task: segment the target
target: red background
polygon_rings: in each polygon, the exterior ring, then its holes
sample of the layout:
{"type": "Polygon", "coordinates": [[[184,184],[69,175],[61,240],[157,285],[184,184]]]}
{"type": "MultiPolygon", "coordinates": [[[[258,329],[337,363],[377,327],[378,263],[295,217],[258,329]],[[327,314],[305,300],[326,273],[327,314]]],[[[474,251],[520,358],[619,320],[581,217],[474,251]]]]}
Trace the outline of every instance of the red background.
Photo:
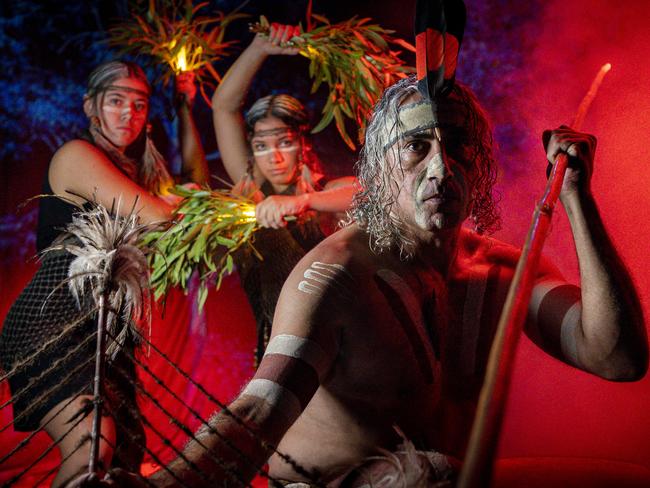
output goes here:
{"type": "MultiPolygon", "coordinates": [[[[650,151],[647,139],[650,132],[650,92],[648,88],[650,49],[650,7],[646,1],[580,0],[548,2],[526,33],[536,42],[516,91],[505,103],[520,114],[521,124],[531,134],[540,134],[543,129],[568,122],[599,67],[609,61],[614,67],[606,78],[586,120],[584,129],[597,135],[599,143],[593,187],[606,224],[637,285],[647,317],[650,304],[650,275],[647,271],[650,230],[650,151]]],[[[607,382],[578,371],[544,355],[525,338],[520,345],[499,455],[503,457],[538,457],[589,458],[635,463],[650,468],[650,378],[632,383],[607,382]]],[[[154,341],[221,400],[231,399],[252,371],[251,357],[254,341],[254,325],[245,298],[234,275],[208,301],[205,320],[191,319],[187,302],[180,298],[170,300],[165,319],[154,323],[154,341]]],[[[542,192],[545,163],[540,143],[503,175],[499,188],[503,196],[502,210],[504,227],[496,236],[521,245],[536,201],[542,192]]],[[[560,209],[544,252],[562,268],[567,279],[577,283],[578,275],[566,219],[560,209]]],[[[34,265],[29,264],[0,270],[0,318],[31,275],[34,265]]],[[[175,374],[160,366],[157,370],[184,399],[206,415],[215,407],[175,374]]],[[[31,446],[2,466],[0,481],[5,480],[15,467],[31,460],[46,443],[42,437],[37,446],[31,446]]],[[[0,456],[14,447],[20,436],[9,431],[0,434],[0,456]]],[[[150,435],[151,447],[165,459],[174,456],[150,435]]],[[[176,406],[172,407],[194,427],[197,421],[176,406]]],[[[2,426],[11,420],[7,408],[0,411],[2,426]]],[[[168,432],[174,431],[162,416],[157,419],[168,432]]],[[[184,444],[184,436],[175,433],[176,445],[184,444]]],[[[1,386],[2,400],[7,398],[6,384],[1,386]]],[[[507,156],[509,147],[500,147],[501,156],[507,156]]],[[[499,122],[499,111],[492,110],[492,117],[499,122]]],[[[152,352],[151,361],[160,361],[152,352]]]]}

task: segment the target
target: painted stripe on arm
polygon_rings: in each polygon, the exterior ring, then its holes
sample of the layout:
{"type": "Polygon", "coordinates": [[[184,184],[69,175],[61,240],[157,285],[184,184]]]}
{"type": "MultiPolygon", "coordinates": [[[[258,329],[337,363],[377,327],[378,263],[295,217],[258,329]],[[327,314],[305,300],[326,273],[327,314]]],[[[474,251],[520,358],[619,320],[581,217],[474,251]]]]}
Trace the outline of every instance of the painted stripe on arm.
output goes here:
{"type": "Polygon", "coordinates": [[[540,305],[546,294],[555,288],[566,285],[568,283],[561,281],[545,281],[536,283],[532,291],[530,303],[531,318],[536,328],[538,325],[540,305]]]}
{"type": "Polygon", "coordinates": [[[564,357],[575,366],[581,367],[581,364],[578,359],[577,348],[577,341],[576,337],[578,326],[580,323],[582,310],[581,303],[575,303],[567,312],[564,317],[561,327],[561,347],[564,357]]]}
{"type": "Polygon", "coordinates": [[[241,396],[247,395],[262,399],[271,406],[274,411],[278,412],[285,417],[286,424],[290,426],[298,417],[302,411],[300,403],[293,393],[283,387],[279,384],[270,380],[261,378],[253,378],[248,384],[242,392],[241,396]]]}
{"type": "Polygon", "coordinates": [[[282,334],[272,338],[268,346],[258,369],[253,379],[243,391],[241,395],[250,395],[262,399],[270,405],[273,411],[280,412],[286,419],[289,426],[295,421],[306,407],[320,385],[320,380],[327,373],[330,362],[327,355],[320,345],[311,340],[294,335],[282,334]]]}
{"type": "Polygon", "coordinates": [[[305,338],[287,334],[281,334],[272,338],[267,347],[265,354],[279,354],[292,357],[303,361],[312,367],[316,372],[319,378],[322,378],[326,372],[329,362],[327,355],[321,346],[314,341],[305,338]]]}
{"type": "Polygon", "coordinates": [[[544,341],[553,351],[578,367],[576,335],[577,329],[580,323],[581,313],[581,291],[579,287],[565,282],[555,286],[546,286],[546,292],[539,298],[537,312],[537,327],[544,341]]]}

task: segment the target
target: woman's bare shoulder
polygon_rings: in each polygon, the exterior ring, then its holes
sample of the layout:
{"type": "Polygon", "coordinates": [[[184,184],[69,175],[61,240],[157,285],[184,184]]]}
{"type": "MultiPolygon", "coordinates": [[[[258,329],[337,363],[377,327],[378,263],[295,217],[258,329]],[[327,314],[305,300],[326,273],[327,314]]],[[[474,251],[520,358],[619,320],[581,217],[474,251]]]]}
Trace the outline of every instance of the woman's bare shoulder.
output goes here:
{"type": "Polygon", "coordinates": [[[66,163],[75,162],[89,157],[94,158],[101,158],[106,159],[102,152],[90,142],[82,139],[73,139],[63,144],[54,154],[52,158],[52,165],[65,165],[66,163]]]}
{"type": "Polygon", "coordinates": [[[52,157],[48,172],[48,177],[53,191],[58,194],[66,193],[71,190],[80,195],[84,195],[92,193],[98,182],[106,180],[106,175],[114,172],[114,166],[105,154],[91,143],[81,139],[74,139],[63,144],[52,157]]]}

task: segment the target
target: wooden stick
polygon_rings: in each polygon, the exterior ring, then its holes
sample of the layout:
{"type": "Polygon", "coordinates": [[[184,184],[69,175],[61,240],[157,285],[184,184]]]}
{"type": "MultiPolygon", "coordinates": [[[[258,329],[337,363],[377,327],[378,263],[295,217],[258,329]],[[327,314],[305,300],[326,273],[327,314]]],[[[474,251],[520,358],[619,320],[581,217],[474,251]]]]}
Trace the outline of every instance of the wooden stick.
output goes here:
{"type": "MultiPolygon", "coordinates": [[[[543,195],[534,212],[531,226],[524,244],[497,328],[489,357],[486,374],[480,395],[476,414],[469,441],[466,457],[459,477],[458,488],[473,488],[489,486],[503,418],[503,414],[509,390],[516,348],[526,318],[533,285],[541,255],[542,248],[550,225],[553,211],[561,190],[568,161],[567,155],[563,153],[557,157],[543,195]]],[[[605,75],[612,68],[609,63],[604,65],[594,79],[589,90],[579,106],[572,128],[579,131],[587,111],[605,75]]]]}
{"type": "Polygon", "coordinates": [[[105,287],[101,293],[99,299],[99,308],[97,326],[97,340],[94,382],[93,413],[94,414],[91,433],[91,444],[90,457],[88,467],[88,474],[96,473],[98,469],[99,450],[99,446],[101,435],[101,425],[103,394],[103,376],[105,360],[105,345],[107,317],[110,311],[107,314],[107,298],[108,292],[105,287]]]}

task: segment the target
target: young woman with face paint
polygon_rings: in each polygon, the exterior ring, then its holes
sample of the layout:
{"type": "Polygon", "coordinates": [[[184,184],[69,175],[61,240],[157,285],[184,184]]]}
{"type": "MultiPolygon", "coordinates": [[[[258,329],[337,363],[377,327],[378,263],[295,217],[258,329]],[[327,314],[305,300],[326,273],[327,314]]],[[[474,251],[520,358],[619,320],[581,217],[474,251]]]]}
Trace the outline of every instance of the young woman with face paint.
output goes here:
{"type": "MultiPolygon", "coordinates": [[[[74,416],[90,404],[94,369],[96,323],[94,317],[84,316],[88,304],[82,299],[80,308],[65,286],[58,287],[67,277],[69,265],[74,257],[69,252],[55,251],[45,256],[38,271],[8,312],[0,338],[0,358],[5,372],[15,370],[9,380],[13,398],[14,426],[17,431],[32,431],[43,428],[58,444],[63,460],[52,486],[63,486],[76,475],[87,470],[90,446],[88,438],[93,416],[87,416],[71,430],[74,416]],[[59,443],[59,438],[70,430],[59,443]]],[[[43,193],[61,198],[40,198],[37,246],[39,251],[49,247],[71,220],[79,205],[94,201],[109,209],[119,199],[118,213],[126,214],[134,207],[143,222],[164,221],[170,217],[173,203],[166,191],[175,181],[167,170],[163,159],[149,138],[147,120],[151,88],[142,69],[133,63],[114,61],[100,65],[90,76],[83,106],[90,123],[86,133],[60,147],[53,156],[44,183],[43,193]]],[[[100,467],[123,466],[137,471],[143,455],[144,433],[135,400],[135,366],[128,356],[135,346],[130,340],[107,365],[105,389],[107,396],[105,407],[111,414],[102,417],[100,452],[100,467]]],[[[191,115],[191,103],[196,91],[191,73],[177,77],[176,85],[183,165],[180,179],[204,184],[208,174],[205,159],[191,115]]]]}
{"type": "Polygon", "coordinates": [[[287,47],[287,42],[297,31],[293,26],[273,24],[268,35],[258,34],[232,66],[215,92],[212,101],[216,137],[225,169],[235,185],[235,191],[252,196],[257,201],[256,216],[263,229],[256,238],[256,247],[263,255],[264,261],[260,262],[252,256],[240,256],[238,268],[255,314],[258,326],[258,360],[266,344],[276,302],[283,282],[299,259],[334,229],[331,219],[334,213],[347,211],[355,191],[354,178],[350,177],[328,180],[320,173],[316,157],[306,136],[309,128],[307,115],[302,104],[290,95],[270,95],[257,100],[243,118],[241,110],[247,91],[256,73],[269,55],[295,55],[299,51],[294,47],[287,47]],[[286,223],[287,216],[298,216],[297,222],[286,223]],[[329,218],[331,225],[323,225],[329,218]]]}

